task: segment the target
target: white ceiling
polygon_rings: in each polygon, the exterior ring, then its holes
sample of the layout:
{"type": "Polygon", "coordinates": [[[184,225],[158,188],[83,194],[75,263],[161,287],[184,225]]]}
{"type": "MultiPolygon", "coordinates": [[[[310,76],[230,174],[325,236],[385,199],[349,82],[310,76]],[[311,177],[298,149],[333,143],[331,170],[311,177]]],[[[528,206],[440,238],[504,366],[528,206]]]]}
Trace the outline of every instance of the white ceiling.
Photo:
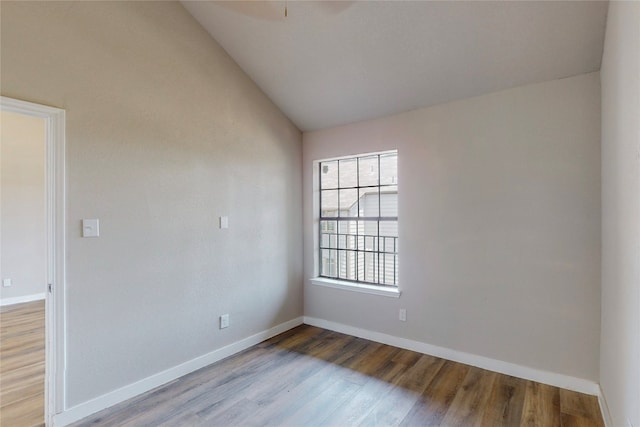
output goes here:
{"type": "Polygon", "coordinates": [[[599,70],[602,55],[607,6],[606,2],[582,1],[438,2],[416,1],[340,2],[288,1],[288,17],[284,17],[285,2],[238,2],[182,1],[185,7],[287,116],[303,131],[321,129],[469,97],[529,83],[540,82],[599,70]]]}

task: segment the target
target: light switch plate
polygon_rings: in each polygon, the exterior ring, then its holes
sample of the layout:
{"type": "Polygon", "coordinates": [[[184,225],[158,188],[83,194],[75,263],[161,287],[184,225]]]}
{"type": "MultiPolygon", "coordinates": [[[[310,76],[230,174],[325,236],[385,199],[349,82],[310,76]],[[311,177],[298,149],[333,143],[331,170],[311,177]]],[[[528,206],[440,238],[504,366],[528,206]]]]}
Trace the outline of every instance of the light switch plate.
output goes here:
{"type": "Polygon", "coordinates": [[[82,236],[86,238],[87,237],[99,237],[99,219],[82,219],[82,236]]]}

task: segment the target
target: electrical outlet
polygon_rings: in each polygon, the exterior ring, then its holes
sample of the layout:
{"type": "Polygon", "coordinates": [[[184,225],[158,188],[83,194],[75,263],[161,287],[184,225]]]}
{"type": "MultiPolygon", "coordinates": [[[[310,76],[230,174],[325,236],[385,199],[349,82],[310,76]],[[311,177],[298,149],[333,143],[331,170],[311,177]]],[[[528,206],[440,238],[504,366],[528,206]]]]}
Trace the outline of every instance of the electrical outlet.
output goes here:
{"type": "Polygon", "coordinates": [[[224,314],[220,316],[220,329],[223,329],[229,327],[229,314],[224,314]]]}
{"type": "Polygon", "coordinates": [[[226,216],[220,216],[219,219],[219,228],[222,229],[227,229],[229,228],[229,224],[228,217],[226,216]]]}
{"type": "Polygon", "coordinates": [[[6,278],[2,280],[2,283],[3,287],[11,287],[12,285],[12,279],[10,278],[6,278]]]}
{"type": "Polygon", "coordinates": [[[406,309],[400,309],[399,312],[399,320],[405,322],[406,322],[406,309]]]}

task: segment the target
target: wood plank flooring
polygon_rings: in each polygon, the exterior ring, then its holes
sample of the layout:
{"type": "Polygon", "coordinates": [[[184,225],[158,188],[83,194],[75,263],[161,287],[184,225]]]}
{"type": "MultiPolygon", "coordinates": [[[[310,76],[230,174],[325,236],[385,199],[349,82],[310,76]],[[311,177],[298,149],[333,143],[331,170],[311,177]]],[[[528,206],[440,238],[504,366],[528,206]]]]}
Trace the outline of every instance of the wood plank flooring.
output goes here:
{"type": "Polygon", "coordinates": [[[309,326],[300,326],[226,359],[78,422],[77,426],[340,426],[604,426],[595,396],[590,396],[469,366],[309,326]]]}
{"type": "Polygon", "coordinates": [[[12,426],[27,427],[44,425],[44,384],[45,362],[45,311],[44,300],[29,303],[6,306],[0,310],[0,426],[12,426]]]}

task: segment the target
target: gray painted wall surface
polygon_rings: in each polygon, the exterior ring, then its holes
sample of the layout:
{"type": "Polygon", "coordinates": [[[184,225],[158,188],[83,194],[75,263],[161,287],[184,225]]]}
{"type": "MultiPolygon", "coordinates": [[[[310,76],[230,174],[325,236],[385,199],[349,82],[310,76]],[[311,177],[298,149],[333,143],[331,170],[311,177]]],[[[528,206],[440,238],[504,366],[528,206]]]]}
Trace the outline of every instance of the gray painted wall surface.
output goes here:
{"type": "Polygon", "coordinates": [[[600,310],[600,105],[599,73],[590,74],[522,87],[375,120],[303,134],[304,185],[305,315],[543,370],[598,381],[600,310]],[[385,150],[399,149],[399,286],[403,294],[397,299],[310,285],[314,270],[313,160],[385,150]],[[407,322],[398,322],[398,308],[407,308],[407,322]]]}
{"type": "Polygon", "coordinates": [[[600,356],[600,383],[611,413],[613,426],[640,426],[640,3],[611,1],[609,5],[609,10],[601,76],[602,94],[602,322],[600,356]]]}
{"type": "Polygon", "coordinates": [[[67,109],[67,331],[68,337],[67,406],[73,406],[302,315],[301,200],[301,134],[180,5],[173,2],[1,2],[2,95],[67,109]],[[80,238],[80,219],[100,218],[100,238],[80,238]],[[230,313],[231,328],[218,330],[218,315],[230,313]],[[229,215],[229,230],[218,229],[219,215],[229,215]]]}

